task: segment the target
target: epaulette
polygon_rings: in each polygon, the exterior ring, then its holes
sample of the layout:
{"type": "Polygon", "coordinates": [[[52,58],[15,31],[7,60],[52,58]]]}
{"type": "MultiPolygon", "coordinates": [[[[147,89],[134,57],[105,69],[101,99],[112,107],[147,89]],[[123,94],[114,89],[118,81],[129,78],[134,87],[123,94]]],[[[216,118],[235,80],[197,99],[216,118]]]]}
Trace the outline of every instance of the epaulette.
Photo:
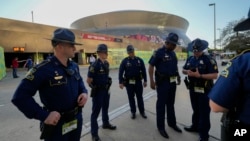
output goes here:
{"type": "Polygon", "coordinates": [[[39,68],[51,62],[51,60],[49,59],[47,59],[43,61],[35,66],[34,68],[38,69],[39,68]]]}
{"type": "Polygon", "coordinates": [[[232,60],[233,60],[242,55],[248,52],[250,52],[250,49],[247,49],[243,51],[242,52],[231,59],[232,60]]]}

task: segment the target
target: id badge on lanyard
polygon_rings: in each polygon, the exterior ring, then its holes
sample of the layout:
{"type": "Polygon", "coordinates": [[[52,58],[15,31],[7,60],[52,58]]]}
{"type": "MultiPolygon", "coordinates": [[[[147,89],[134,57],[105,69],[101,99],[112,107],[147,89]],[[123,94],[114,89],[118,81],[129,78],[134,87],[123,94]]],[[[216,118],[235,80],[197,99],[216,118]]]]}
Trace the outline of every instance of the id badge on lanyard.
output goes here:
{"type": "Polygon", "coordinates": [[[63,124],[62,129],[62,135],[63,135],[70,132],[71,131],[75,130],[76,128],[77,130],[77,119],[75,119],[71,121],[63,124]]]}

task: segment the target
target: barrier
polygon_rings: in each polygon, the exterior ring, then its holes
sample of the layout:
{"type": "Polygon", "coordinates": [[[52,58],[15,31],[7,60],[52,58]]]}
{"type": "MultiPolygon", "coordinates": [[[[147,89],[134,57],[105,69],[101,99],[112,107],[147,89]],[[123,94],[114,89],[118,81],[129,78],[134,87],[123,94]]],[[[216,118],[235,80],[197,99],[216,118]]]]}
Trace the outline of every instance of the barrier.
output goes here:
{"type": "MultiPolygon", "coordinates": [[[[110,66],[110,68],[119,68],[121,62],[124,58],[128,56],[126,49],[122,48],[113,48],[109,49],[108,55],[108,59],[110,66]]],[[[144,61],[145,65],[148,64],[149,59],[150,59],[153,54],[153,51],[137,51],[136,49],[135,54],[135,55],[139,57],[144,61]]],[[[176,52],[176,57],[177,55],[178,60],[186,60],[187,58],[187,53],[180,52],[176,52]]],[[[85,57],[84,52],[82,55],[84,59],[85,57]]]]}

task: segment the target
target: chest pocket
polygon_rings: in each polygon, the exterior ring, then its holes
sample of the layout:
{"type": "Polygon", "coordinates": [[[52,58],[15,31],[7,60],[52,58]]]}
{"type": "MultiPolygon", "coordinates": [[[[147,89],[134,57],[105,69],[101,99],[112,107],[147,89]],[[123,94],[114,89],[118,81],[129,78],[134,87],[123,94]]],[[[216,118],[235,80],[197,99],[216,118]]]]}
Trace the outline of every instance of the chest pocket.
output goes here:
{"type": "Polygon", "coordinates": [[[172,60],[172,57],[170,55],[166,54],[162,57],[162,61],[165,62],[172,60]]]}
{"type": "Polygon", "coordinates": [[[63,85],[67,84],[67,78],[64,76],[55,76],[53,79],[49,80],[49,84],[50,83],[49,85],[52,86],[50,87],[63,85]]]}
{"type": "Polygon", "coordinates": [[[205,73],[207,72],[207,67],[205,63],[203,63],[205,62],[201,60],[198,65],[198,68],[200,72],[205,73]]]}

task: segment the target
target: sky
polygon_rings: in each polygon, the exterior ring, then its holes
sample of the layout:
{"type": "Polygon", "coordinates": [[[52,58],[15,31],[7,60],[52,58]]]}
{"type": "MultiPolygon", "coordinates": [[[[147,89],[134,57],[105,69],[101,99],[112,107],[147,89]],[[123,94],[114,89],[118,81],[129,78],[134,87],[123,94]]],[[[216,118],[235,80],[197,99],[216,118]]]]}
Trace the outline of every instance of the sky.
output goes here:
{"type": "Polygon", "coordinates": [[[0,17],[5,18],[37,23],[61,27],[70,28],[70,24],[76,20],[85,17],[97,14],[123,10],[142,10],[167,13],[179,16],[185,19],[189,22],[189,26],[187,30],[186,35],[192,40],[199,38],[209,41],[209,46],[213,48],[214,44],[214,12],[216,16],[216,39],[220,38],[220,33],[224,27],[226,27],[229,22],[242,19],[240,18],[247,18],[249,7],[250,9],[250,0],[125,0],[127,1],[119,0],[0,0],[0,17]],[[208,6],[214,2],[216,6],[208,6]]]}

